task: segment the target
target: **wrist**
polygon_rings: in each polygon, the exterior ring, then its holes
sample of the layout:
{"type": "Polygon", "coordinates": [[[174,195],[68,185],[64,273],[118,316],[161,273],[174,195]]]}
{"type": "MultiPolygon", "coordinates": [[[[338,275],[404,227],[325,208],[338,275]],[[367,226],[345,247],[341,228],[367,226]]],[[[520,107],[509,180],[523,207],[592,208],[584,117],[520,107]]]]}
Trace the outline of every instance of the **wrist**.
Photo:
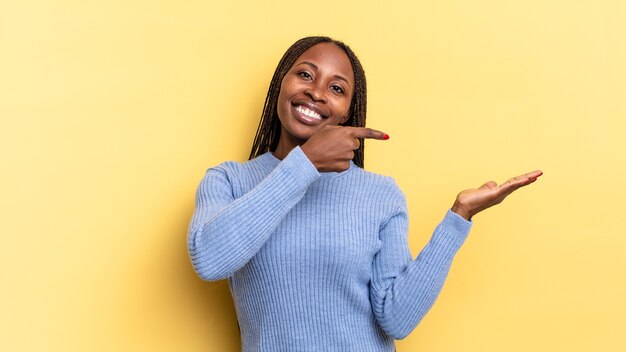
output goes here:
{"type": "Polygon", "coordinates": [[[470,221],[473,214],[465,208],[462,204],[458,203],[456,200],[451,208],[451,211],[457,214],[466,220],[470,221]]]}
{"type": "Polygon", "coordinates": [[[315,168],[319,171],[319,166],[314,157],[314,153],[311,152],[307,146],[306,143],[302,145],[301,144],[300,148],[305,156],[306,156],[308,160],[312,163],[315,168]]]}

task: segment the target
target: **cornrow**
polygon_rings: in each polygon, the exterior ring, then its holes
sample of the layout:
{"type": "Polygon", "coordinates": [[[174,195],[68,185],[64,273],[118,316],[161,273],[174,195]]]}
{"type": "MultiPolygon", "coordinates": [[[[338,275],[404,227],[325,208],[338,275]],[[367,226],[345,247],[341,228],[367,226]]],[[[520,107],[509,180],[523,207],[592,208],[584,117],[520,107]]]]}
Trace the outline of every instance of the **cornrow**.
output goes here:
{"type": "MultiPolygon", "coordinates": [[[[364,127],[366,120],[367,96],[365,73],[359,60],[352,50],[344,43],[325,36],[313,36],[303,38],[295,42],[285,53],[279,62],[271,81],[265,101],[261,119],[255,137],[249,158],[252,159],[263,154],[268,151],[275,151],[279,141],[281,126],[277,111],[277,103],[283,78],[300,55],[316,44],[324,42],[330,42],[343,49],[349,58],[353,69],[355,86],[350,108],[350,118],[341,125],[345,126],[364,127]]],[[[353,161],[358,167],[364,168],[364,140],[360,138],[360,146],[354,153],[353,161]]]]}

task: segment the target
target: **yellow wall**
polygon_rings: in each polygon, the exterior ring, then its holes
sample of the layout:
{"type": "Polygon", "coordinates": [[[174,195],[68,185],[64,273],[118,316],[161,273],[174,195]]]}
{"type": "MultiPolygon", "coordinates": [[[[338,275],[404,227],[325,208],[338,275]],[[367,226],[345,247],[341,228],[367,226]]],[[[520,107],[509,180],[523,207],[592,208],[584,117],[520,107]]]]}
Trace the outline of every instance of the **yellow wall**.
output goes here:
{"type": "Polygon", "coordinates": [[[0,1],[0,139],[1,161],[0,351],[238,351],[239,343],[233,305],[225,282],[205,283],[196,277],[187,258],[185,239],[196,187],[206,168],[224,160],[246,160],[272,72],[285,49],[301,36],[323,34],[347,41],[361,58],[369,80],[369,126],[391,134],[388,142],[368,142],[366,168],[394,176],[408,195],[411,220],[411,247],[416,256],[458,191],[493,179],[499,181],[539,167],[546,173],[538,182],[475,218],[475,228],[459,254],[441,296],[421,325],[405,340],[398,342],[398,351],[626,351],[626,241],[623,222],[626,170],[626,2],[620,0],[378,1],[263,2],[259,1],[0,1]]]}

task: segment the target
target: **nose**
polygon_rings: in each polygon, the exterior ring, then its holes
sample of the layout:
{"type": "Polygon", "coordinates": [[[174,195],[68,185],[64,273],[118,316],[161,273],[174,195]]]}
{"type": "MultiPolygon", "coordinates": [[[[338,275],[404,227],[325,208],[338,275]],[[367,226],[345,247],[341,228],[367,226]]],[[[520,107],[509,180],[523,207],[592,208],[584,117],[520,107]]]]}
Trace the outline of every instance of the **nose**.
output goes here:
{"type": "Polygon", "coordinates": [[[309,96],[313,101],[326,103],[326,98],[325,94],[324,89],[318,82],[307,87],[304,91],[305,95],[309,96]]]}

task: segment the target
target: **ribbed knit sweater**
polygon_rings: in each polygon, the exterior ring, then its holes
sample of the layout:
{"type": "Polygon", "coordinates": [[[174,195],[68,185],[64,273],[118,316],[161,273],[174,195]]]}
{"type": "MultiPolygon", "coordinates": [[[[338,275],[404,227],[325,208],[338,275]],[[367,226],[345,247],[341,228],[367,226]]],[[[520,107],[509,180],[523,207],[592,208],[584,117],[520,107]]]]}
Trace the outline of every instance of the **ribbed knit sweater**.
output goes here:
{"type": "Polygon", "coordinates": [[[297,146],[281,161],[270,152],[245,162],[226,162],[208,169],[197,190],[195,210],[189,226],[188,247],[192,263],[199,276],[206,280],[228,279],[240,326],[243,351],[306,351],[371,352],[394,351],[394,339],[402,339],[414,329],[434,303],[443,285],[454,257],[470,231],[471,223],[449,210],[420,254],[413,260],[408,244],[408,222],[405,196],[392,178],[367,171],[351,163],[350,168],[342,172],[320,172],[297,146]]]}

